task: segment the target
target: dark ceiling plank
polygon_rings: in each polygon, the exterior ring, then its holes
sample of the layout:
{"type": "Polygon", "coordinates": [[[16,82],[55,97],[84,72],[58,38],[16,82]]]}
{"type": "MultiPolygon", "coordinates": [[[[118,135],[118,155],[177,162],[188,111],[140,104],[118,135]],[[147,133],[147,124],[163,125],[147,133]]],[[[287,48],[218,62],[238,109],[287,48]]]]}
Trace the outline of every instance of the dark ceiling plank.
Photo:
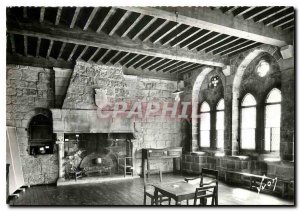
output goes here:
{"type": "Polygon", "coordinates": [[[272,25],[277,22],[285,18],[294,14],[294,10],[293,12],[291,12],[281,17],[277,18],[274,20],[270,22],[265,24],[267,26],[272,25]]]}
{"type": "Polygon", "coordinates": [[[174,60],[171,60],[167,61],[169,60],[164,61],[165,59],[161,62],[157,64],[159,65],[156,65],[152,66],[152,68],[149,67],[148,69],[151,71],[154,71],[162,67],[172,61],[174,60]]]}
{"type": "Polygon", "coordinates": [[[116,54],[112,56],[107,62],[107,63],[111,63],[122,51],[118,51],[115,53],[116,54]]]}
{"type": "Polygon", "coordinates": [[[292,26],[284,27],[283,31],[284,30],[287,30],[291,28],[294,28],[294,25],[290,25],[292,26]]]}
{"type": "Polygon", "coordinates": [[[111,8],[106,16],[96,31],[98,34],[104,26],[112,15],[116,12],[116,9],[115,8],[111,8]]]}
{"type": "Polygon", "coordinates": [[[58,7],[57,13],[55,21],[55,25],[58,25],[60,21],[62,11],[62,7],[58,7]]]}
{"type": "Polygon", "coordinates": [[[143,60],[147,58],[147,56],[142,56],[142,57],[133,62],[132,64],[127,67],[128,68],[132,67],[133,66],[143,60]]]}
{"type": "Polygon", "coordinates": [[[160,30],[166,25],[170,22],[168,21],[166,21],[158,27],[149,34],[143,41],[147,41],[149,39],[160,30]]]}
{"type": "Polygon", "coordinates": [[[137,34],[132,37],[132,40],[135,40],[146,30],[157,20],[156,18],[152,18],[147,24],[143,26],[137,34]]]}
{"type": "Polygon", "coordinates": [[[108,50],[98,59],[96,63],[99,64],[100,62],[103,63],[102,60],[107,56],[110,51],[110,49],[106,49],[108,50]]]}
{"type": "Polygon", "coordinates": [[[241,52],[246,51],[253,48],[258,47],[264,45],[261,43],[255,43],[250,46],[244,47],[240,49],[239,49],[233,53],[228,55],[230,57],[231,57],[241,52]]]}
{"type": "Polygon", "coordinates": [[[46,58],[49,58],[50,56],[51,51],[53,46],[54,41],[52,40],[50,40],[50,43],[47,51],[46,58]]]}
{"type": "Polygon", "coordinates": [[[27,36],[24,36],[24,56],[27,56],[28,54],[28,40],[27,36]]]}
{"type": "Polygon", "coordinates": [[[286,24],[294,21],[294,16],[293,18],[283,22],[277,25],[276,23],[274,26],[276,28],[277,28],[286,24]]]}
{"type": "Polygon", "coordinates": [[[222,57],[224,55],[232,54],[232,53],[241,49],[245,48],[254,44],[256,44],[256,42],[250,41],[246,41],[248,42],[244,42],[237,45],[233,47],[229,48],[222,52],[221,53],[222,57]]]}
{"type": "Polygon", "coordinates": [[[135,68],[139,68],[140,67],[144,64],[150,60],[146,61],[146,60],[152,58],[149,56],[145,56],[143,59],[137,62],[132,66],[135,68]]]}
{"type": "Polygon", "coordinates": [[[224,50],[219,51],[216,53],[214,53],[214,55],[218,55],[224,53],[222,52],[226,52],[231,49],[244,44],[248,42],[249,42],[249,40],[246,40],[242,41],[243,42],[236,44],[238,45],[234,45],[228,48],[222,49],[224,50]]]}
{"type": "Polygon", "coordinates": [[[253,19],[254,18],[263,13],[268,11],[273,8],[275,7],[271,6],[270,7],[266,7],[266,8],[258,12],[253,14],[254,15],[250,15],[250,16],[245,18],[245,20],[253,19]]]}
{"type": "Polygon", "coordinates": [[[236,17],[239,17],[252,10],[257,7],[252,7],[254,6],[250,7],[249,7],[236,15],[236,17]]]}
{"type": "Polygon", "coordinates": [[[187,72],[189,72],[193,70],[201,67],[202,66],[204,65],[200,65],[198,64],[192,67],[178,72],[178,74],[183,74],[187,72]]]}
{"type": "Polygon", "coordinates": [[[60,49],[57,59],[60,59],[64,49],[66,45],[66,44],[67,43],[63,42],[60,49]]]}
{"type": "Polygon", "coordinates": [[[188,26],[188,27],[179,33],[174,36],[170,39],[161,45],[163,45],[164,46],[168,44],[172,41],[180,36],[184,33],[188,31],[188,30],[192,28],[192,26],[188,26]]]}
{"type": "Polygon", "coordinates": [[[219,50],[219,49],[231,44],[232,43],[236,42],[237,41],[242,39],[237,37],[236,38],[232,40],[229,42],[225,42],[225,43],[221,45],[216,48],[209,50],[211,51],[206,51],[207,53],[212,52],[219,50]]]}
{"type": "Polygon", "coordinates": [[[172,7],[159,7],[159,9],[151,7],[119,7],[122,9],[128,10],[134,12],[150,15],[154,17],[160,18],[171,21],[176,21],[181,24],[184,24],[220,33],[226,34],[232,36],[238,36],[241,38],[247,39],[266,44],[268,44],[280,47],[284,46],[293,42],[293,33],[287,33],[282,30],[275,29],[270,27],[263,27],[253,22],[245,21],[238,19],[232,17],[210,9],[206,7],[189,7],[188,9],[185,7],[178,7],[177,9],[178,15],[177,19],[172,7]]]}
{"type": "Polygon", "coordinates": [[[159,71],[166,72],[167,72],[175,68],[177,68],[182,66],[187,63],[180,61],[178,61],[174,63],[173,64],[162,69],[159,71]],[[180,63],[182,64],[179,64],[180,63]]]}
{"type": "Polygon", "coordinates": [[[188,62],[198,63],[213,66],[223,67],[224,63],[220,59],[220,57],[215,57],[211,55],[208,55],[203,52],[199,52],[195,53],[184,49],[178,49],[167,47],[162,46],[158,44],[155,45],[152,43],[137,41],[133,41],[127,38],[121,38],[118,36],[109,36],[103,32],[98,33],[96,37],[94,32],[84,32],[84,33],[80,30],[74,29],[72,30],[59,27],[56,27],[40,25],[36,26],[35,24],[22,24],[22,26],[16,26],[14,23],[8,26],[7,32],[12,33],[36,37],[40,37],[46,39],[56,40],[56,41],[72,43],[82,45],[86,45],[94,47],[122,51],[149,56],[159,57],[167,59],[176,60],[180,60],[188,62]]]}
{"type": "Polygon", "coordinates": [[[71,61],[72,58],[79,45],[77,44],[75,44],[73,49],[68,58],[67,61],[71,61]]]}
{"type": "Polygon", "coordinates": [[[177,70],[178,70],[178,69],[183,67],[184,68],[189,65],[193,64],[194,63],[189,63],[185,62],[177,66],[171,68],[165,71],[168,72],[172,73],[177,70]]]}
{"type": "Polygon", "coordinates": [[[218,34],[214,35],[206,40],[206,41],[200,43],[192,48],[189,49],[192,50],[193,50],[198,48],[203,45],[216,38],[222,35],[223,34],[218,34]]]}
{"type": "MultiPolygon", "coordinates": [[[[206,31],[208,32],[203,32],[205,33],[199,36],[197,36],[197,38],[190,42],[188,42],[184,45],[180,45],[181,48],[184,48],[189,46],[195,43],[204,37],[214,32],[210,31],[206,31]]],[[[198,31],[200,32],[204,31],[202,30],[198,31]]]]}
{"type": "Polygon", "coordinates": [[[149,70],[150,70],[150,68],[163,61],[164,60],[166,59],[162,58],[157,58],[159,59],[155,62],[151,64],[149,64],[151,65],[145,68],[149,70]]]}
{"type": "Polygon", "coordinates": [[[80,7],[76,7],[74,14],[71,21],[70,27],[71,29],[74,28],[75,24],[77,20],[77,18],[81,9],[80,7]]]}
{"type": "Polygon", "coordinates": [[[98,48],[90,57],[87,62],[91,62],[91,61],[94,57],[100,50],[102,48],[98,48]]]}
{"type": "Polygon", "coordinates": [[[69,62],[62,60],[56,60],[52,58],[48,59],[47,59],[40,57],[39,58],[35,57],[28,56],[28,57],[23,56],[19,55],[14,55],[8,54],[6,58],[7,65],[8,64],[13,64],[22,65],[39,67],[48,68],[58,67],[61,68],[73,69],[74,68],[74,64],[73,62],[69,62]]]}
{"type": "Polygon", "coordinates": [[[256,21],[256,23],[259,23],[271,17],[275,16],[275,15],[288,9],[290,7],[285,7],[273,13],[271,13],[271,14],[264,17],[256,21]]]}
{"type": "Polygon", "coordinates": [[[37,39],[36,55],[37,59],[39,56],[40,47],[41,43],[41,39],[39,36],[37,39]]]}
{"type": "Polygon", "coordinates": [[[167,66],[170,65],[171,62],[171,64],[174,63],[174,60],[170,60],[170,61],[164,63],[152,69],[151,71],[158,71],[159,69],[162,70],[161,68],[163,68],[166,64],[167,66]]]}
{"type": "Polygon", "coordinates": [[[151,64],[151,62],[155,60],[156,59],[160,59],[156,57],[154,57],[150,59],[150,60],[146,62],[142,65],[141,66],[142,69],[144,69],[151,64]]]}
{"type": "Polygon", "coordinates": [[[175,73],[180,72],[184,70],[188,69],[192,66],[193,66],[197,65],[195,63],[192,63],[188,64],[189,65],[182,67],[184,68],[178,69],[180,68],[176,68],[173,70],[169,72],[171,73],[175,73]]]}
{"type": "Polygon", "coordinates": [[[228,55],[240,50],[244,49],[249,47],[250,46],[259,44],[257,42],[253,42],[252,40],[252,42],[242,46],[241,47],[230,51],[230,49],[228,52],[226,51],[227,52],[222,55],[228,55]]]}
{"type": "Polygon", "coordinates": [[[122,17],[116,24],[112,29],[109,34],[109,36],[111,36],[117,31],[115,30],[119,30],[118,29],[126,19],[131,13],[130,11],[126,11],[124,15],[122,17]]]}
{"type": "Polygon", "coordinates": [[[135,55],[130,59],[123,64],[123,66],[127,67],[128,69],[127,65],[132,61],[140,55],[138,54],[135,55]]]}
{"type": "Polygon", "coordinates": [[[45,11],[45,7],[41,7],[40,12],[39,22],[42,23],[44,20],[45,11]]]}
{"type": "Polygon", "coordinates": [[[23,7],[23,17],[24,19],[28,18],[27,9],[27,7],[23,7]]]}
{"type": "Polygon", "coordinates": [[[231,13],[236,9],[239,7],[235,6],[233,7],[232,7],[225,12],[226,14],[230,14],[231,13]]]}
{"type": "Polygon", "coordinates": [[[10,42],[11,42],[12,52],[14,55],[16,53],[16,49],[15,44],[14,34],[9,34],[10,42]]]}
{"type": "Polygon", "coordinates": [[[86,52],[89,47],[90,46],[85,46],[81,53],[80,54],[77,58],[77,60],[80,60],[82,57],[86,52]]]}
{"type": "Polygon", "coordinates": [[[120,63],[123,59],[129,55],[129,52],[127,52],[122,56],[116,61],[115,61],[114,65],[115,64],[119,63],[120,65],[120,63]]]}
{"type": "Polygon", "coordinates": [[[98,10],[98,7],[97,7],[93,8],[93,9],[83,28],[84,31],[87,30],[90,24],[94,18],[98,10]]]}
{"type": "Polygon", "coordinates": [[[187,36],[183,39],[177,42],[173,45],[171,46],[174,47],[176,46],[179,45],[187,40],[199,32],[203,30],[201,29],[197,29],[196,31],[187,36]]]}
{"type": "Polygon", "coordinates": [[[145,15],[140,14],[138,18],[132,23],[130,27],[127,28],[125,32],[121,35],[122,38],[126,36],[127,36],[127,34],[137,25],[135,24],[139,24],[138,23],[144,16],[145,15]]]}
{"type": "Polygon", "coordinates": [[[223,42],[228,39],[232,37],[231,36],[227,36],[227,37],[222,38],[216,42],[215,42],[211,45],[209,45],[201,49],[201,51],[205,51],[205,50],[214,46],[220,43],[221,42],[223,42]]]}
{"type": "Polygon", "coordinates": [[[180,26],[182,24],[178,24],[178,23],[169,30],[165,33],[163,34],[155,40],[153,40],[154,45],[156,43],[157,43],[162,39],[172,32],[180,26]]]}
{"type": "Polygon", "coordinates": [[[123,71],[124,75],[133,75],[140,76],[144,78],[150,78],[163,79],[167,80],[176,81],[181,78],[176,76],[175,74],[166,73],[156,72],[152,72],[147,70],[139,69],[141,68],[136,69],[132,68],[123,68],[123,71]]]}

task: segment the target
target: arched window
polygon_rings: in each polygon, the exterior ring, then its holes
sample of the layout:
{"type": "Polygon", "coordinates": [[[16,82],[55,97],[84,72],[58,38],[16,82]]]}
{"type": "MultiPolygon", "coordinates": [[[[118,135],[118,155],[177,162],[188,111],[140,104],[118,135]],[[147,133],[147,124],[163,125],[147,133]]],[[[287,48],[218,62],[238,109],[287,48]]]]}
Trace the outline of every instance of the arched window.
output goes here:
{"type": "Polygon", "coordinates": [[[270,91],[266,100],[265,109],[265,132],[264,147],[265,151],[274,152],[279,152],[280,144],[280,134],[281,112],[281,91],[275,88],[270,91]]]}
{"type": "Polygon", "coordinates": [[[210,107],[208,103],[207,102],[203,102],[200,108],[200,147],[210,147],[210,107]]]}
{"type": "Polygon", "coordinates": [[[224,147],[224,107],[225,109],[224,103],[224,99],[220,99],[217,105],[216,110],[216,147],[219,149],[223,149],[224,147]]]}
{"type": "Polygon", "coordinates": [[[242,101],[241,108],[241,141],[240,145],[241,149],[255,149],[255,140],[256,120],[256,101],[254,97],[250,94],[246,94],[242,101]]]}

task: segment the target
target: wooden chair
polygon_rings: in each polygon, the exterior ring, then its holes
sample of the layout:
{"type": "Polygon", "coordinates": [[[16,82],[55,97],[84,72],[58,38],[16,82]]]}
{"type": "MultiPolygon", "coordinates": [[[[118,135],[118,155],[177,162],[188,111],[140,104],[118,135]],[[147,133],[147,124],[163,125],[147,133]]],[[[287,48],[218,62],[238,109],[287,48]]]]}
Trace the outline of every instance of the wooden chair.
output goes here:
{"type": "MultiPolygon", "coordinates": [[[[162,173],[160,169],[153,169],[149,170],[145,170],[143,175],[144,181],[144,205],[146,205],[146,201],[147,195],[151,200],[151,205],[154,205],[155,198],[154,195],[154,187],[152,186],[153,182],[149,182],[151,175],[151,173],[158,173],[159,175],[159,181],[161,184],[162,180],[162,173]],[[149,178],[148,176],[149,174],[149,178]]],[[[169,205],[170,203],[170,198],[166,197],[162,196],[164,195],[159,194],[158,197],[158,201],[160,205],[163,201],[169,201],[169,205]]],[[[154,182],[157,183],[159,182],[154,182]]]]}
{"type": "Polygon", "coordinates": [[[218,205],[217,196],[217,185],[215,184],[216,185],[212,185],[196,188],[194,199],[194,205],[203,205],[207,205],[207,202],[206,204],[208,198],[211,198],[211,205],[218,205]],[[198,204],[197,203],[198,200],[201,202],[198,204]]]}
{"type": "MultiPolygon", "coordinates": [[[[194,182],[198,180],[199,182],[199,187],[204,187],[210,185],[216,185],[215,194],[216,194],[215,199],[217,205],[218,203],[218,172],[217,170],[213,170],[204,168],[203,167],[199,177],[187,178],[183,179],[187,182],[194,182]]],[[[205,203],[206,199],[204,197],[203,199],[203,203],[205,203]]],[[[187,203],[188,205],[188,200],[187,203]]]]}

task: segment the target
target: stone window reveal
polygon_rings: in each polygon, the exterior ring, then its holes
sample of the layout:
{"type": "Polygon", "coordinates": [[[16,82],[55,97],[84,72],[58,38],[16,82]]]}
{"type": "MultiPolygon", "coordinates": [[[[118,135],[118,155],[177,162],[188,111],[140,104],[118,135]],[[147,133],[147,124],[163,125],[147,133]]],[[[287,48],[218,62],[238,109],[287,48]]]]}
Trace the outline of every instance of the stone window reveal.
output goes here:
{"type": "Polygon", "coordinates": [[[208,103],[207,102],[203,102],[200,108],[200,147],[210,147],[210,107],[208,103]]]}
{"type": "Polygon", "coordinates": [[[216,110],[216,147],[219,149],[223,149],[224,147],[224,113],[224,107],[225,109],[224,103],[224,99],[220,99],[217,105],[216,110]]]}
{"type": "Polygon", "coordinates": [[[270,91],[266,100],[265,109],[265,133],[264,144],[264,148],[266,152],[279,152],[280,146],[280,134],[281,112],[281,91],[275,88],[270,91]]]}
{"type": "Polygon", "coordinates": [[[247,149],[254,150],[255,148],[255,137],[256,131],[255,133],[256,127],[256,101],[254,97],[250,94],[248,94],[250,93],[246,94],[242,101],[241,108],[241,128],[240,135],[241,141],[240,145],[241,149],[247,149]]]}

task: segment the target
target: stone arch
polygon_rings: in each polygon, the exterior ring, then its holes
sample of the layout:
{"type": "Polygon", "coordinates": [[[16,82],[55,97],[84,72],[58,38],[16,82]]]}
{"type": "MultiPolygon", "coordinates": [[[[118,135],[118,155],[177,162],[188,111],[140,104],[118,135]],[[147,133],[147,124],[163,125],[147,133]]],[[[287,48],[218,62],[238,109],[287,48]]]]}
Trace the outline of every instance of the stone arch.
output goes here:
{"type": "Polygon", "coordinates": [[[240,59],[239,57],[238,66],[233,80],[232,93],[232,129],[231,134],[232,146],[231,144],[232,155],[237,155],[238,153],[238,129],[239,109],[238,111],[239,102],[238,100],[240,96],[240,92],[239,92],[242,79],[244,73],[249,64],[258,56],[262,53],[267,53],[274,57],[277,62],[281,59],[280,52],[279,52],[277,47],[276,47],[264,45],[263,46],[249,50],[244,53],[240,59]]]}
{"type": "Polygon", "coordinates": [[[28,128],[29,124],[30,123],[32,118],[35,116],[40,115],[38,114],[43,115],[47,117],[52,121],[52,113],[49,109],[45,108],[37,107],[39,108],[36,108],[30,111],[25,115],[23,120],[22,121],[22,127],[27,128],[28,128]]]}
{"type": "Polygon", "coordinates": [[[204,67],[201,72],[197,77],[194,83],[192,93],[192,136],[191,151],[194,151],[198,149],[198,139],[197,141],[198,133],[198,122],[197,120],[198,116],[197,112],[199,105],[199,95],[201,86],[207,74],[211,72],[214,69],[211,67],[204,67]]]}

